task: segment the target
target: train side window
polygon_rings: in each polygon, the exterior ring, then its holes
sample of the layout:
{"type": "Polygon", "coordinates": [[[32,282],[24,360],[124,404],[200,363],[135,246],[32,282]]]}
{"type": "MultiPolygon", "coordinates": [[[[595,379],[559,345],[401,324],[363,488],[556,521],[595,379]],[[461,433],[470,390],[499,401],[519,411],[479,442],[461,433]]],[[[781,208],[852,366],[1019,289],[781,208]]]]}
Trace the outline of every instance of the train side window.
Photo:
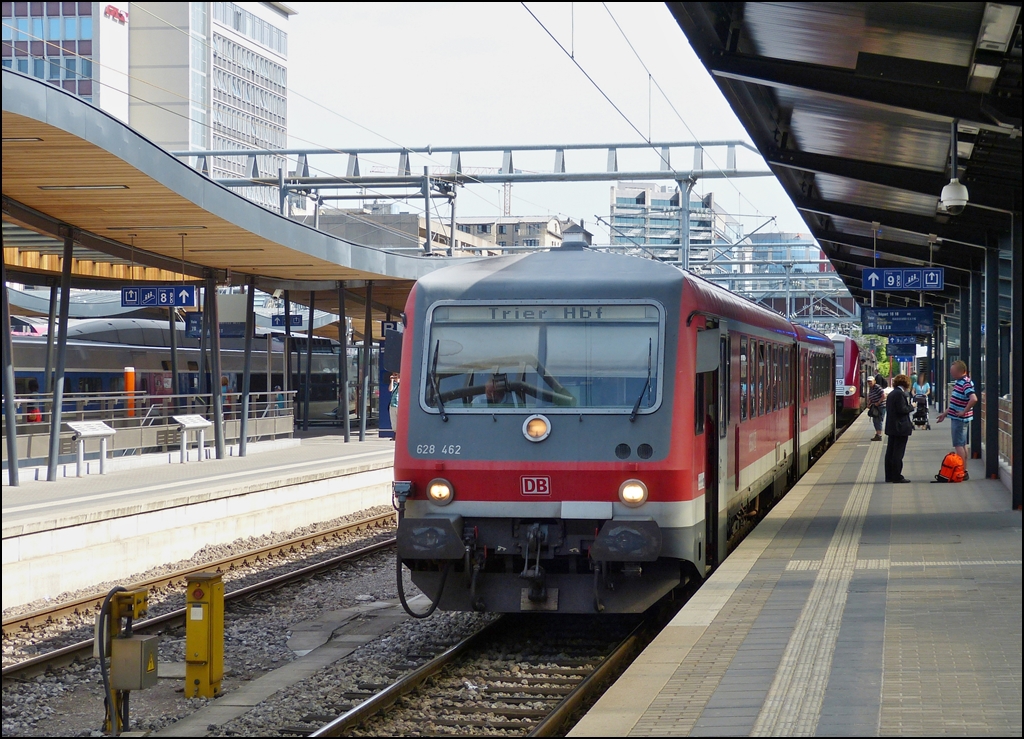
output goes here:
{"type": "Polygon", "coordinates": [[[757,404],[759,416],[765,414],[765,395],[766,369],[765,342],[758,340],[758,373],[757,404]]]}
{"type": "Polygon", "coordinates": [[[800,397],[802,403],[806,403],[808,396],[808,383],[809,377],[807,369],[807,356],[802,351],[800,359],[801,396],[800,397]]]}
{"type": "Polygon", "coordinates": [[[780,353],[781,361],[782,383],[781,392],[782,396],[780,405],[784,408],[788,406],[788,385],[789,369],[788,365],[789,353],[789,347],[783,346],[780,353]]]}
{"type": "Polygon", "coordinates": [[[772,381],[771,385],[772,391],[772,410],[777,411],[779,407],[779,349],[778,345],[773,343],[771,347],[772,373],[772,381]]]}
{"type": "Polygon", "coordinates": [[[722,337],[720,344],[719,394],[722,406],[718,409],[719,427],[719,438],[725,438],[728,434],[728,426],[731,420],[731,337],[722,337]]]}
{"type": "Polygon", "coordinates": [[[739,356],[740,366],[740,422],[747,420],[748,409],[747,405],[748,397],[748,370],[747,347],[747,337],[740,337],[740,352],[739,356]]]}
{"type": "Polygon", "coordinates": [[[787,406],[791,406],[793,401],[792,382],[793,365],[792,360],[794,351],[793,347],[788,347],[786,353],[786,363],[787,379],[786,383],[787,391],[787,406]]]}
{"type": "Polygon", "coordinates": [[[703,372],[696,375],[694,408],[695,434],[699,435],[704,432],[706,408],[705,407],[705,395],[704,391],[705,381],[705,376],[703,372]]]}

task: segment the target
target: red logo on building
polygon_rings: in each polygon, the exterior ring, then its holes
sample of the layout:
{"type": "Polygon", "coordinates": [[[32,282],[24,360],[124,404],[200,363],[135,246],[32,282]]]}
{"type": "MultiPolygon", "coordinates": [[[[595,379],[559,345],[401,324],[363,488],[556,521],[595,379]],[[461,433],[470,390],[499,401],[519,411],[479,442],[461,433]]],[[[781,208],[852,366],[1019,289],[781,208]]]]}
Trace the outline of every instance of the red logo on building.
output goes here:
{"type": "Polygon", "coordinates": [[[112,5],[107,5],[104,11],[104,16],[116,21],[123,25],[128,23],[129,14],[127,11],[123,11],[112,5]]]}

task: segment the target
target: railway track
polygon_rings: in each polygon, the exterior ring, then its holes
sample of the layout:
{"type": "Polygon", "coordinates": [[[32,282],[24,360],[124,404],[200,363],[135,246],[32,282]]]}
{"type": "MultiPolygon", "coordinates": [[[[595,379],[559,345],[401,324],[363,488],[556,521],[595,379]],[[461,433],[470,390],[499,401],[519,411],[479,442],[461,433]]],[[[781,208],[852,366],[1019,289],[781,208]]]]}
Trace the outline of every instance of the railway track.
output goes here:
{"type": "MultiPolygon", "coordinates": [[[[145,587],[151,589],[172,587],[184,583],[189,575],[199,572],[227,572],[234,568],[288,554],[292,554],[313,546],[330,542],[353,532],[389,526],[396,521],[395,513],[385,513],[312,534],[294,538],[174,572],[164,576],[132,584],[132,588],[145,587]]],[[[225,593],[225,602],[239,600],[260,592],[270,591],[394,545],[395,539],[391,538],[225,593]]],[[[106,593],[99,593],[2,621],[4,636],[12,636],[42,624],[50,623],[71,615],[90,615],[98,610],[106,593]]],[[[92,654],[93,640],[87,639],[2,668],[2,679],[25,679],[53,668],[64,666],[92,654]]],[[[185,609],[180,608],[133,624],[136,633],[155,633],[184,623],[185,609]]]]}
{"type": "Polygon", "coordinates": [[[678,609],[678,602],[654,607],[648,615],[566,616],[506,615],[494,621],[320,727],[302,725],[281,727],[281,733],[325,737],[352,735],[433,735],[500,732],[504,735],[552,736],[612,678],[618,674],[678,609]]]}

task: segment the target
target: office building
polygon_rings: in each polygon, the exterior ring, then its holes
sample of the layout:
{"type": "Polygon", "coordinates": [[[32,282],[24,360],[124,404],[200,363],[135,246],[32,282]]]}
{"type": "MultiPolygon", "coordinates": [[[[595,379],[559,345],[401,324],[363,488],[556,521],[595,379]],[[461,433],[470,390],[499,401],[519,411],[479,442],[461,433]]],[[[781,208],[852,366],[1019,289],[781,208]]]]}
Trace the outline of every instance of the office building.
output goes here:
{"type": "MultiPolygon", "coordinates": [[[[3,66],[43,79],[82,97],[125,122],[162,147],[174,151],[213,149],[273,149],[287,146],[287,21],[296,12],[280,2],[249,2],[123,3],[3,2],[3,66]]],[[[251,157],[212,157],[205,167],[212,178],[252,176],[251,157]]],[[[241,194],[277,210],[277,193],[269,188],[249,188],[241,194]]],[[[260,156],[255,159],[260,173],[272,175],[286,165],[284,157],[260,156]]]]}

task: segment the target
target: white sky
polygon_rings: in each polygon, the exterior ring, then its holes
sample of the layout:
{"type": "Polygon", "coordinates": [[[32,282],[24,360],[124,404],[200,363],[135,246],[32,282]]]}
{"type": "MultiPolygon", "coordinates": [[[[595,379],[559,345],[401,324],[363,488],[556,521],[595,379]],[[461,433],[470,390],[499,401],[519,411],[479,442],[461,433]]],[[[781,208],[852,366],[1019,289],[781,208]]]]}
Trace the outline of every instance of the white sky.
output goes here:
{"type": "MultiPolygon", "coordinates": [[[[289,145],[293,147],[365,147],[637,142],[644,140],[601,95],[520,3],[298,3],[288,3],[299,12],[289,21],[289,145]]],[[[601,3],[528,3],[529,7],[631,121],[653,140],[749,139],[663,3],[608,3],[610,10],[686,125],[659,93],[601,3]]],[[[748,233],[774,214],[780,231],[808,231],[774,176],[753,179],[708,179],[697,182],[696,194],[712,193],[727,212],[740,215],[748,233]]],[[[522,215],[552,213],[584,220],[598,242],[607,243],[609,234],[594,221],[595,214],[608,217],[610,183],[513,185],[512,213],[522,215]]],[[[475,185],[459,190],[458,213],[469,216],[501,213],[501,185],[475,185]]],[[[619,151],[619,168],[658,169],[658,153],[646,148],[633,154],[619,151]]],[[[606,152],[566,153],[567,169],[604,170],[606,152]]],[[[553,152],[515,159],[514,166],[526,170],[551,171],[553,152]]],[[[463,167],[500,167],[500,155],[463,155],[463,167]]],[[[314,158],[311,165],[334,174],[344,174],[345,157],[314,158]]],[[[397,167],[396,155],[360,158],[362,175],[375,166],[397,167]]],[[[413,158],[412,173],[422,172],[424,164],[448,167],[449,154],[437,154],[430,161],[413,158]]],[[[739,169],[768,169],[758,155],[738,153],[739,169]]],[[[692,154],[680,151],[672,166],[687,171],[692,154]]],[[[725,149],[708,150],[718,165],[725,166],[725,149]]],[[[418,210],[416,200],[401,210],[418,210]]],[[[714,166],[705,155],[705,169],[714,166]]],[[[447,221],[447,206],[439,214],[447,221]]]]}

